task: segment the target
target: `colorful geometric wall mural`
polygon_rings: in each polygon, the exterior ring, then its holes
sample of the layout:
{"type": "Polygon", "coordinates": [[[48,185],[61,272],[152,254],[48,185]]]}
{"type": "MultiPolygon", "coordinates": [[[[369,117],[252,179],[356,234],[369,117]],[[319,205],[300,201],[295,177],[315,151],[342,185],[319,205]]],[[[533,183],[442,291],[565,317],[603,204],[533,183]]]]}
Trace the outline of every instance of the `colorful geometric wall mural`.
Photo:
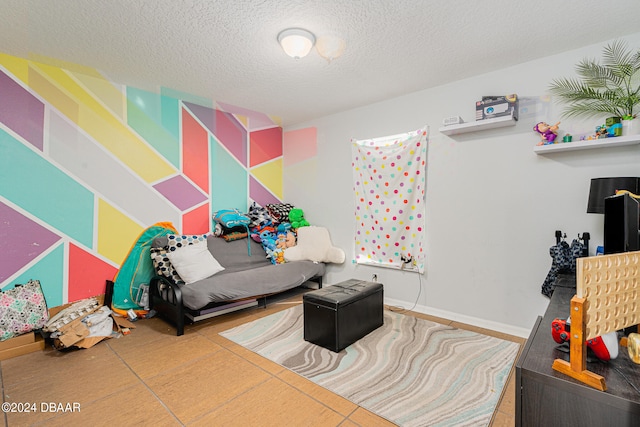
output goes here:
{"type": "Polygon", "coordinates": [[[283,155],[282,159],[283,167],[283,177],[282,181],[287,183],[289,191],[294,194],[320,192],[327,191],[324,178],[325,171],[319,170],[317,156],[317,128],[313,127],[308,127],[284,132],[283,137],[283,155]]]}
{"type": "Polygon", "coordinates": [[[179,232],[191,234],[211,232],[211,214],[220,209],[235,208],[246,211],[253,200],[262,205],[283,201],[283,133],[278,120],[265,114],[165,89],[154,93],[109,81],[97,71],[84,68],[82,73],[0,53],[0,250],[3,260],[0,264],[0,288],[7,289],[33,278],[41,281],[49,307],[104,293],[106,279],[112,279],[139,234],[147,227],[159,222],[171,222],[179,232]]]}

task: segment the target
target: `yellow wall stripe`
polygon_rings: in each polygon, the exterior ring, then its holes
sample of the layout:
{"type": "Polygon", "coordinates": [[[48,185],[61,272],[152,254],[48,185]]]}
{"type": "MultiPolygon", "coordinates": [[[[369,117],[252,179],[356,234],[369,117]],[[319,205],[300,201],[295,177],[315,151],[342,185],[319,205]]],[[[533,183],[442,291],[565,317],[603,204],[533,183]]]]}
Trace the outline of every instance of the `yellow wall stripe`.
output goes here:
{"type": "Polygon", "coordinates": [[[8,70],[12,74],[25,83],[25,85],[28,84],[29,65],[28,61],[22,58],[0,53],[0,64],[8,70]]]}
{"type": "Polygon", "coordinates": [[[117,87],[111,82],[101,77],[96,77],[80,73],[72,73],[73,76],[80,82],[96,97],[114,114],[123,122],[128,122],[125,113],[126,97],[122,90],[117,87]]]}
{"type": "Polygon", "coordinates": [[[168,162],[154,151],[141,139],[83,88],[64,70],[43,64],[30,63],[29,85],[51,104],[77,124],[95,140],[102,145],[147,182],[154,182],[175,173],[176,169],[168,162]]]}
{"type": "Polygon", "coordinates": [[[132,245],[143,230],[143,227],[133,221],[120,211],[102,199],[99,199],[98,206],[97,249],[99,254],[119,265],[123,262],[132,245]]]}
{"type": "Polygon", "coordinates": [[[31,63],[32,70],[47,78],[49,82],[65,92],[67,96],[78,103],[77,114],[75,108],[64,108],[69,106],[61,102],[58,96],[52,97],[49,90],[42,94],[48,101],[75,122],[91,136],[147,182],[153,182],[175,173],[176,169],[154,151],[142,140],[97,101],[89,93],[76,83],[66,71],[59,68],[41,64],[31,63]]]}
{"type": "Polygon", "coordinates": [[[102,77],[99,71],[94,68],[71,62],[66,61],[59,59],[37,54],[30,52],[27,59],[33,62],[41,63],[60,68],[76,73],[80,73],[84,74],[88,76],[98,77],[102,77]]]}
{"type": "Polygon", "coordinates": [[[251,169],[251,173],[267,188],[277,197],[281,200],[283,199],[283,188],[282,181],[283,183],[282,174],[283,168],[282,159],[278,158],[277,160],[272,161],[251,169]]]}

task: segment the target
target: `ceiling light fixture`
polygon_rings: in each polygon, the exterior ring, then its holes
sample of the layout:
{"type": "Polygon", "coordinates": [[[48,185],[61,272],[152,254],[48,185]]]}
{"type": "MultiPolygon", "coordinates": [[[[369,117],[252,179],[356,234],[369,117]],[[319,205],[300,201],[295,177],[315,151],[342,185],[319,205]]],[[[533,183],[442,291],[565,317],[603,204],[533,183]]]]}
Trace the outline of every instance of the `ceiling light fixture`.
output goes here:
{"type": "Polygon", "coordinates": [[[306,30],[298,28],[290,28],[282,31],[278,34],[277,39],[280,44],[287,55],[291,56],[295,59],[299,59],[305,57],[311,50],[315,43],[315,36],[310,32],[306,30]]]}
{"type": "Polygon", "coordinates": [[[318,38],[316,45],[316,49],[321,57],[325,58],[329,63],[343,54],[346,44],[344,40],[336,36],[322,36],[318,38]]]}

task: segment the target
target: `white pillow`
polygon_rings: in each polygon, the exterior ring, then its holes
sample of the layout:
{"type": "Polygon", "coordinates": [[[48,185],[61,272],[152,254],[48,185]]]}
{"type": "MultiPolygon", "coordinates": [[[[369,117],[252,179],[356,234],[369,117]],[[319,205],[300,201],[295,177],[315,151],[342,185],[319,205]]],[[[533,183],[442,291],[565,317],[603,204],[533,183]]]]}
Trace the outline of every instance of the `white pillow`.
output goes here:
{"type": "Polygon", "coordinates": [[[284,256],[286,261],[294,261],[307,260],[316,262],[335,263],[339,264],[345,262],[345,254],[343,250],[333,246],[327,229],[323,227],[313,226],[305,226],[297,229],[297,245],[284,249],[284,256]]]}
{"type": "Polygon", "coordinates": [[[187,285],[197,281],[204,279],[224,270],[217,260],[212,256],[208,249],[206,241],[199,242],[184,246],[166,254],[179,275],[184,280],[187,285]]]}

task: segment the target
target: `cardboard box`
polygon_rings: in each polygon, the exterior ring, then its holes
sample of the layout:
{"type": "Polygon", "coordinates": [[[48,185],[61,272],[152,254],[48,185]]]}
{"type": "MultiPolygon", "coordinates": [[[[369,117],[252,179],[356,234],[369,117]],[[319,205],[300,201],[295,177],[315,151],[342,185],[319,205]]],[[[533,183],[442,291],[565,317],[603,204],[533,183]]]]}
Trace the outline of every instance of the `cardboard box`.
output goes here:
{"type": "MultiPolygon", "coordinates": [[[[81,320],[83,318],[79,318],[61,328],[60,329],[61,335],[55,340],[58,340],[63,348],[68,348],[79,342],[89,335],[89,330],[81,320]]],[[[55,345],[57,349],[59,345],[55,345]]]]}
{"type": "Polygon", "coordinates": [[[482,100],[476,102],[476,121],[488,119],[505,116],[511,116],[516,120],[518,120],[518,98],[516,94],[509,94],[511,95],[499,96],[483,96],[482,100]]]}
{"type": "MultiPolygon", "coordinates": [[[[128,330],[136,328],[134,324],[125,318],[115,315],[111,312],[111,317],[113,321],[113,329],[112,329],[114,333],[123,333],[123,328],[128,330]]],[[[73,344],[73,346],[86,349],[92,347],[98,343],[104,340],[112,338],[112,336],[99,336],[97,337],[85,337],[81,340],[73,344]]]]}
{"type": "MultiPolygon", "coordinates": [[[[45,347],[45,341],[43,337],[39,335],[35,335],[34,333],[30,333],[2,342],[6,343],[15,339],[24,337],[22,341],[27,340],[26,336],[33,341],[29,343],[16,345],[12,347],[8,347],[0,350],[0,360],[4,360],[23,355],[39,351],[43,351],[45,347]]],[[[15,341],[14,344],[18,344],[15,341]]]]}
{"type": "MultiPolygon", "coordinates": [[[[75,303],[68,303],[66,304],[49,308],[49,317],[50,319],[60,312],[61,311],[69,307],[75,303]]],[[[98,305],[101,306],[104,304],[104,295],[99,295],[95,297],[98,302],[98,305]]]]}
{"type": "Polygon", "coordinates": [[[0,342],[0,351],[9,349],[28,344],[34,343],[36,338],[34,331],[29,333],[23,334],[0,342]]]}
{"type": "MultiPolygon", "coordinates": [[[[61,349],[75,347],[87,349],[106,339],[112,338],[110,336],[88,337],[90,331],[82,321],[86,316],[98,310],[103,307],[104,295],[100,295],[96,297],[99,305],[89,312],[80,317],[75,319],[59,328],[61,335],[57,338],[53,339],[53,344],[56,349],[61,349]]],[[[113,332],[121,332],[121,324],[125,324],[129,327],[135,327],[131,323],[116,316],[112,312],[111,317],[113,320],[113,332]]],[[[74,303],[70,303],[52,308],[49,312],[51,318],[74,303]]]]}

